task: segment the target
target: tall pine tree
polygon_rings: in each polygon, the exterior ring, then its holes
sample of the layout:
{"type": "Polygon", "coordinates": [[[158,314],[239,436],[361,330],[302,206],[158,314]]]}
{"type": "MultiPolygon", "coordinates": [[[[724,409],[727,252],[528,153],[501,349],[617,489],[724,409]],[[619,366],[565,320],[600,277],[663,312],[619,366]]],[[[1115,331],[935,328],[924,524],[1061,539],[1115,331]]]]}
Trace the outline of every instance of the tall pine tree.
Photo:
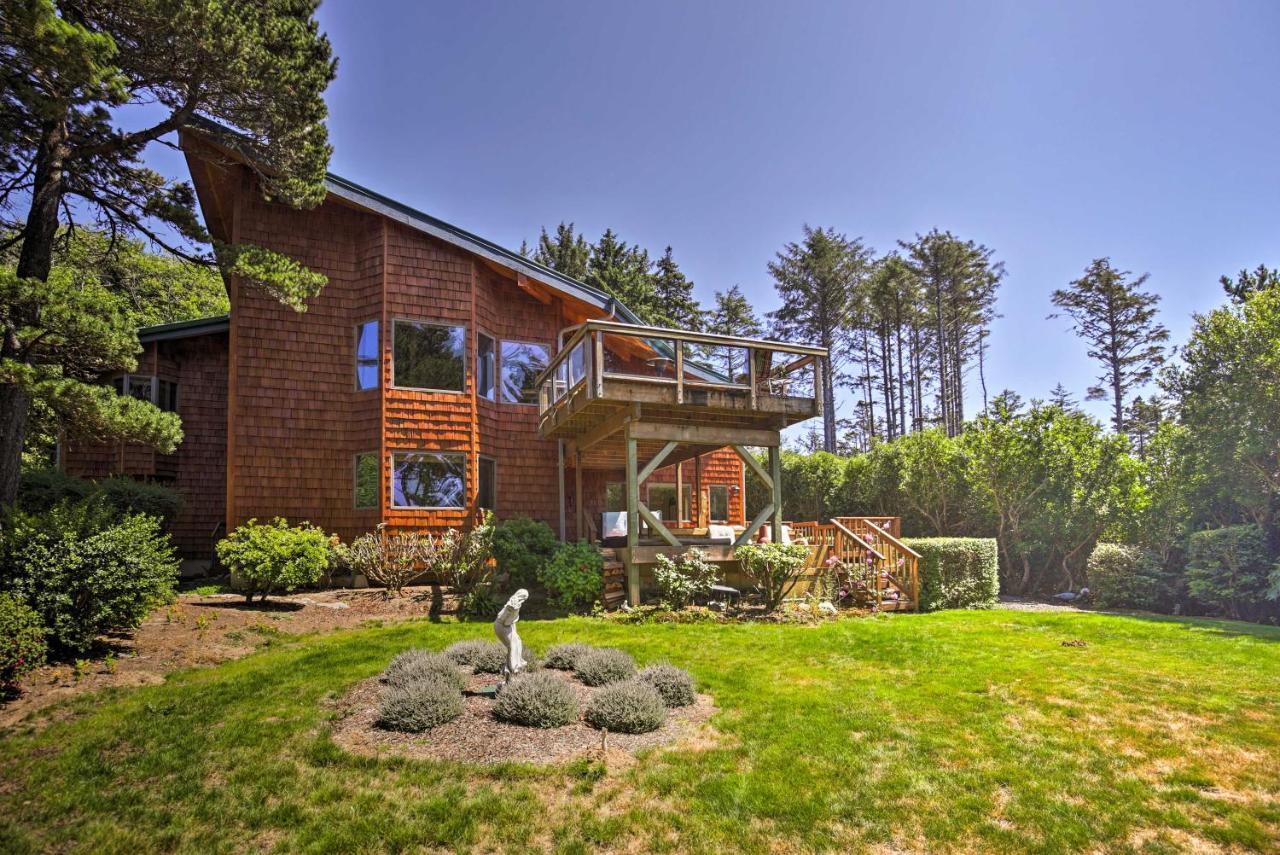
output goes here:
{"type": "Polygon", "coordinates": [[[1088,400],[1111,399],[1113,428],[1118,434],[1125,431],[1126,396],[1131,390],[1141,387],[1151,380],[1155,371],[1164,361],[1164,343],[1169,337],[1169,331],[1156,320],[1159,296],[1139,290],[1148,278],[1148,273],[1131,279],[1129,272],[1115,269],[1108,258],[1098,258],[1090,264],[1081,278],[1070,283],[1069,288],[1054,290],[1051,300],[1073,320],[1072,329],[1089,344],[1088,355],[1100,363],[1102,370],[1097,384],[1088,390],[1088,400]]]}
{"type": "Polygon", "coordinates": [[[833,229],[811,228],[805,225],[802,241],[788,243],[768,267],[782,306],[769,314],[777,338],[820,346],[828,350],[829,356],[822,378],[824,409],[824,449],[833,453],[838,445],[834,393],[835,384],[849,358],[851,321],[859,306],[859,286],[870,270],[872,253],[859,239],[851,239],[833,229]]]}
{"type": "Polygon", "coordinates": [[[668,246],[654,266],[652,277],[655,298],[662,325],[682,330],[702,331],[705,321],[705,312],[693,294],[694,283],[683,274],[673,257],[672,247],[668,246]]]}
{"type": "Polygon", "coordinates": [[[582,235],[576,234],[574,224],[561,222],[557,227],[554,236],[549,235],[546,229],[542,229],[537,246],[533,254],[533,260],[574,279],[583,280],[587,273],[591,249],[582,235]]]}
{"type": "MultiPolygon", "coordinates": [[[[739,286],[735,284],[727,292],[715,292],[715,307],[709,315],[706,331],[715,334],[740,338],[755,338],[762,334],[763,328],[751,304],[744,296],[739,286]]],[[[725,375],[732,379],[747,373],[746,355],[738,348],[717,348],[712,355],[714,361],[724,369],[725,375]]]]}

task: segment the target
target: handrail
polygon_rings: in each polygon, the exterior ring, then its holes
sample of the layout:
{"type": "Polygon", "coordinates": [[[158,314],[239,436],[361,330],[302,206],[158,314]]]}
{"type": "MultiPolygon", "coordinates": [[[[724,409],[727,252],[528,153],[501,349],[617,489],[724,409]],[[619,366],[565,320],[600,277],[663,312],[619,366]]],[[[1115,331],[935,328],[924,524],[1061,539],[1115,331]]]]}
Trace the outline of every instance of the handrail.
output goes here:
{"type": "Polygon", "coordinates": [[[848,560],[848,552],[855,549],[866,554],[875,566],[875,595],[878,603],[889,585],[904,594],[912,607],[918,610],[920,593],[919,566],[922,556],[899,539],[888,529],[900,525],[900,519],[895,517],[834,517],[829,523],[807,522],[791,523],[792,532],[829,546],[843,560],[848,560]]]}
{"type": "Polygon", "coordinates": [[[842,524],[833,518],[831,524],[836,528],[858,544],[876,558],[882,561],[887,560],[885,555],[879,552],[874,546],[842,524]]]}
{"type": "Polygon", "coordinates": [[[540,385],[552,376],[558,363],[570,353],[584,337],[592,331],[617,334],[632,337],[676,340],[698,344],[715,345],[800,354],[805,356],[826,357],[828,353],[826,349],[809,345],[790,343],[766,339],[750,339],[711,333],[704,333],[600,320],[589,320],[579,325],[574,333],[541,373],[535,378],[534,383],[540,385]]]}
{"type": "MultiPolygon", "coordinates": [[[[904,543],[890,532],[885,529],[881,529],[877,526],[879,536],[883,537],[890,543],[898,549],[907,553],[911,556],[918,559],[923,556],[904,543]]],[[[831,519],[833,523],[838,524],[838,520],[845,519],[860,519],[864,520],[877,519],[892,519],[886,517],[868,518],[846,517],[839,517],[831,519]]]]}

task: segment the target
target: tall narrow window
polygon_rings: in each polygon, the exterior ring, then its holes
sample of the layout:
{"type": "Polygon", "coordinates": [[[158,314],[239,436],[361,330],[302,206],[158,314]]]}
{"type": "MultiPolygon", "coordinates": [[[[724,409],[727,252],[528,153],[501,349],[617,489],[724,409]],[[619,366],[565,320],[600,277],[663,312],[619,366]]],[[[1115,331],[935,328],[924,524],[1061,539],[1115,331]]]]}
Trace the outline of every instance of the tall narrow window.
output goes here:
{"type": "Polygon", "coordinates": [[[492,458],[481,456],[479,460],[478,503],[480,508],[491,511],[496,511],[496,461],[492,458]]]}
{"type": "Polygon", "coordinates": [[[675,484],[651,484],[648,488],[648,506],[664,523],[673,524],[677,521],[678,514],[677,503],[677,493],[675,484]]]}
{"type": "Polygon", "coordinates": [[[380,385],[379,332],[379,321],[373,320],[358,325],[356,329],[356,386],[358,390],[376,389],[380,385]]]}
{"type": "Polygon", "coordinates": [[[464,454],[421,452],[397,452],[392,455],[391,485],[393,506],[407,508],[465,508],[465,477],[466,459],[464,454]]]}
{"type": "Polygon", "coordinates": [[[356,454],[354,461],[354,509],[373,509],[378,507],[378,486],[379,476],[378,456],[376,452],[356,454]]]}
{"type": "Polygon", "coordinates": [[[626,485],[622,482],[611,482],[606,485],[606,506],[605,510],[611,512],[620,512],[626,510],[626,485]]]}
{"type": "Polygon", "coordinates": [[[465,371],[464,340],[464,327],[400,320],[396,320],[393,331],[394,383],[398,387],[430,390],[460,392],[464,391],[465,371]]]}
{"type": "Polygon", "coordinates": [[[492,401],[496,400],[496,349],[495,340],[491,337],[482,333],[477,335],[477,370],[476,374],[477,396],[492,401]]]}
{"type": "Polygon", "coordinates": [[[727,523],[729,518],[729,500],[728,487],[723,485],[713,485],[708,488],[709,510],[709,521],[715,523],[727,523]]]}
{"type": "Polygon", "coordinates": [[[503,402],[537,404],[537,390],[534,382],[536,378],[547,366],[550,356],[549,348],[539,344],[503,341],[501,353],[501,382],[502,398],[503,402]]]}

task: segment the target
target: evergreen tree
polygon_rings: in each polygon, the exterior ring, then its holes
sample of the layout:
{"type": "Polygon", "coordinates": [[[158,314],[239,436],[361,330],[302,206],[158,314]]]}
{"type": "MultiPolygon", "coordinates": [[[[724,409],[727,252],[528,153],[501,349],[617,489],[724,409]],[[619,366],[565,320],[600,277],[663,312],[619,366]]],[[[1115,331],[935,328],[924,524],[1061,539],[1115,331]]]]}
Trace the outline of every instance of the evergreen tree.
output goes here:
{"type": "MultiPolygon", "coordinates": [[[[591,249],[581,234],[575,234],[574,224],[561,222],[556,228],[555,237],[551,237],[543,227],[533,256],[533,260],[576,280],[585,280],[587,273],[591,249]]],[[[528,254],[523,247],[522,254],[528,254]]]]}
{"type": "Polygon", "coordinates": [[[1169,335],[1168,330],[1156,321],[1158,295],[1139,290],[1149,277],[1146,273],[1132,280],[1129,272],[1116,270],[1107,258],[1093,260],[1080,279],[1073,281],[1067,289],[1054,290],[1051,300],[1073,320],[1073,328],[1089,345],[1088,355],[1101,363],[1102,371],[1095,386],[1088,390],[1088,400],[1112,399],[1114,432],[1123,433],[1125,429],[1125,400],[1128,392],[1147,383],[1164,360],[1163,346],[1169,335]]]}
{"type": "Polygon", "coordinates": [[[980,352],[991,322],[995,317],[996,292],[1004,275],[1003,264],[993,260],[993,250],[972,241],[961,240],[950,233],[934,230],[910,243],[900,242],[908,257],[908,263],[920,281],[925,319],[921,326],[918,344],[922,363],[926,357],[933,363],[939,419],[949,436],[959,435],[964,425],[964,381],[970,361],[980,352]]]}
{"type": "Polygon", "coordinates": [[[1078,403],[1065,386],[1060,381],[1050,392],[1048,400],[1050,404],[1056,406],[1065,412],[1075,412],[1078,408],[1078,403]]]}
{"type": "Polygon", "coordinates": [[[672,249],[669,245],[655,265],[652,277],[656,304],[664,325],[680,330],[701,331],[704,327],[706,313],[693,294],[694,285],[682,272],[673,257],[672,249]]]}
{"type": "Polygon", "coordinates": [[[617,298],[647,324],[662,325],[661,308],[658,304],[651,271],[652,266],[647,252],[624,242],[609,228],[592,247],[583,281],[617,298]]]}
{"type": "Polygon", "coordinates": [[[823,347],[830,353],[822,378],[824,405],[824,450],[834,453],[837,443],[837,433],[834,394],[836,379],[848,362],[852,320],[859,308],[861,283],[870,271],[872,252],[858,239],[851,239],[831,229],[813,229],[806,225],[802,241],[788,243],[768,267],[782,306],[770,314],[775,337],[823,347]]]}
{"type": "Polygon", "coordinates": [[[1126,430],[1132,447],[1138,458],[1145,461],[1147,457],[1147,451],[1160,426],[1165,420],[1165,404],[1159,397],[1153,396],[1146,400],[1140,395],[1131,402],[1126,417],[1126,430]]]}
{"type": "MultiPolygon", "coordinates": [[[[727,292],[715,292],[715,308],[709,315],[706,332],[740,338],[755,338],[762,335],[763,328],[751,304],[744,296],[739,286],[735,284],[727,292]]],[[[719,366],[723,367],[725,375],[732,379],[747,373],[746,355],[739,348],[712,348],[712,359],[719,366]]]]}
{"type": "Polygon", "coordinates": [[[1233,303],[1240,305],[1252,294],[1272,288],[1280,287],[1280,270],[1269,269],[1264,265],[1259,265],[1255,271],[1241,270],[1235,279],[1225,275],[1221,277],[1219,281],[1222,287],[1233,303]]]}
{"type": "MultiPolygon", "coordinates": [[[[233,136],[201,122],[205,132],[271,168],[257,174],[265,196],[274,201],[305,208],[321,203],[329,154],[323,94],[335,71],[329,43],[313,17],[318,0],[262,0],[216,3],[199,0],[133,0],[129,3],[76,0],[5,0],[0,8],[0,234],[7,235],[0,248],[19,247],[15,270],[0,275],[0,505],[15,498],[28,413],[34,401],[99,432],[148,441],[169,450],[180,434],[173,416],[147,404],[129,405],[107,398],[89,382],[99,371],[131,369],[138,344],[118,294],[103,288],[68,290],[48,281],[57,240],[78,217],[93,218],[112,234],[141,235],[181,257],[212,264],[215,256],[203,250],[210,238],[197,217],[193,189],[142,165],[146,148],[205,116],[238,129],[233,136]],[[118,107],[150,104],[159,115],[155,123],[131,128],[126,120],[143,114],[118,107]]],[[[216,259],[230,272],[299,309],[326,281],[287,257],[253,246],[218,247],[216,259]]]]}

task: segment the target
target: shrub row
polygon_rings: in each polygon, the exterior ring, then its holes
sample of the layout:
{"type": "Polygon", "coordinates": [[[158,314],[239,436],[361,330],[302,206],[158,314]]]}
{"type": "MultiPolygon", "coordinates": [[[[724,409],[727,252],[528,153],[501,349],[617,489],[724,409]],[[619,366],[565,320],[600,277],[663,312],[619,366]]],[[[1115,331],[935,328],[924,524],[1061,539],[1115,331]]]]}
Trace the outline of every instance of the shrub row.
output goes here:
{"type": "Polygon", "coordinates": [[[920,568],[920,610],[925,611],[954,608],[989,608],[997,603],[999,592],[998,551],[996,539],[987,538],[904,538],[903,542],[921,555],[920,568]]]}

